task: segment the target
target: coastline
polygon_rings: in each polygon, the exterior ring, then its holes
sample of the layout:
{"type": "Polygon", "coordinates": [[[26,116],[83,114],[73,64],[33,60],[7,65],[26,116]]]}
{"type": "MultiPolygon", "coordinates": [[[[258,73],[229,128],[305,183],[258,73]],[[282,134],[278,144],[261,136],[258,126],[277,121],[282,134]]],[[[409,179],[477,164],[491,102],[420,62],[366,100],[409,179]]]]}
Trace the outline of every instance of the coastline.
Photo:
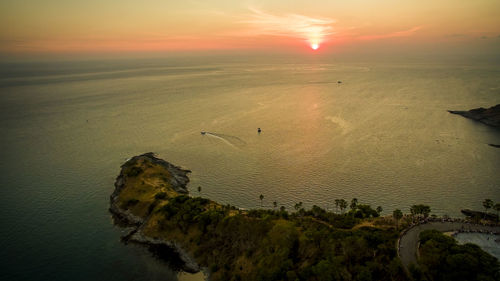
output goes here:
{"type": "Polygon", "coordinates": [[[477,108],[466,111],[447,110],[449,113],[454,114],[460,115],[466,118],[474,120],[482,123],[491,127],[500,128],[500,104],[496,105],[486,109],[481,107],[482,108],[477,108]]]}
{"type": "Polygon", "coordinates": [[[195,260],[179,243],[159,238],[153,238],[149,237],[142,232],[149,216],[143,217],[133,214],[131,210],[122,208],[119,203],[119,197],[126,185],[126,178],[123,170],[128,167],[130,163],[140,160],[142,158],[146,158],[153,163],[160,165],[170,172],[171,177],[169,181],[172,187],[176,192],[184,194],[188,193],[186,186],[189,181],[187,175],[191,171],[183,169],[164,160],[155,157],[154,153],[150,152],[129,158],[121,167],[120,173],[117,177],[114,184],[115,188],[110,197],[110,206],[109,210],[113,217],[115,223],[121,226],[130,227],[134,228],[130,232],[122,237],[125,243],[131,242],[147,246],[165,246],[171,249],[175,252],[182,263],[182,270],[189,273],[203,272],[205,280],[210,280],[208,269],[201,267],[195,260]]]}
{"type": "Polygon", "coordinates": [[[500,235],[500,226],[496,225],[488,225],[471,223],[464,220],[456,219],[450,219],[446,220],[442,219],[429,219],[424,221],[409,225],[406,229],[402,230],[399,238],[397,242],[397,252],[406,270],[408,270],[409,265],[412,263],[416,264],[417,262],[419,243],[419,235],[422,231],[427,230],[434,229],[444,233],[447,232],[451,233],[451,238],[458,233],[483,233],[500,235]]]}
{"type": "Polygon", "coordinates": [[[393,220],[382,217],[368,205],[355,202],[348,213],[334,214],[314,205],[311,210],[301,209],[301,203],[296,206],[296,211],[289,214],[283,207],[278,210],[256,210],[244,211],[233,206],[221,204],[204,198],[187,196],[188,171],[155,157],[152,152],[133,157],[124,163],[115,182],[115,189],[110,198],[110,210],[115,220],[133,229],[121,239],[126,243],[130,242],[148,246],[153,253],[176,262],[173,266],[187,273],[201,273],[194,277],[206,280],[228,280],[228,276],[237,276],[243,280],[255,280],[269,275],[290,277],[295,281],[297,276],[309,276],[324,266],[329,264],[329,260],[351,258],[345,263],[335,264],[341,269],[338,274],[354,277],[360,274],[372,274],[368,262],[377,264],[376,278],[384,278],[393,274],[404,280],[403,274],[409,277],[408,264],[416,261],[418,245],[418,235],[423,229],[456,230],[466,222],[449,221],[428,219],[398,231],[393,220]],[[353,247],[363,249],[352,254],[353,247]],[[359,266],[364,267],[365,272],[356,270],[359,266]],[[361,253],[374,253],[367,256],[361,253]],[[378,251],[382,248],[388,251],[378,251]]]}

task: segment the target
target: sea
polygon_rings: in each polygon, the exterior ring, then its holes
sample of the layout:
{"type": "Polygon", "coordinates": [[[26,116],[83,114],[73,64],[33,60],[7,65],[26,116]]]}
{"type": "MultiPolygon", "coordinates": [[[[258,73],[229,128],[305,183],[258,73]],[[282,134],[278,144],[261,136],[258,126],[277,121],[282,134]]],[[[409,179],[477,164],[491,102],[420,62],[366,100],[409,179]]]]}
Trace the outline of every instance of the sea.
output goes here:
{"type": "Polygon", "coordinates": [[[500,64],[474,61],[452,61],[440,62],[432,60],[397,61],[343,60],[334,56],[206,56],[168,56],[157,58],[62,59],[0,62],[0,280],[182,280],[186,277],[168,263],[155,257],[143,247],[123,244],[120,239],[128,230],[115,225],[108,210],[110,195],[121,166],[129,157],[148,152],[191,171],[188,188],[193,196],[200,196],[246,209],[284,207],[289,211],[300,201],[307,208],[317,205],[331,211],[337,211],[333,200],[358,198],[358,202],[383,207],[383,214],[390,214],[397,208],[407,212],[412,204],[429,204],[433,214],[460,217],[462,208],[481,209],[485,197],[500,203],[500,150],[487,144],[500,144],[500,131],[446,111],[492,106],[500,103],[500,64]]]}

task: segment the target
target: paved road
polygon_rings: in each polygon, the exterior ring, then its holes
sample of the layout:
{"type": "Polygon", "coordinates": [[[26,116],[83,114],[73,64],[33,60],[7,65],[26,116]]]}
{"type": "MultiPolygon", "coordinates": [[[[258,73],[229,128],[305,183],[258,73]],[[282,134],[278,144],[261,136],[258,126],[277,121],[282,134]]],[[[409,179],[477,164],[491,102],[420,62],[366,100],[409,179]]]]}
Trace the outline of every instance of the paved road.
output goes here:
{"type": "Polygon", "coordinates": [[[430,222],[416,226],[415,226],[406,232],[401,238],[399,242],[399,255],[403,265],[407,268],[411,262],[416,264],[417,260],[416,254],[417,250],[418,238],[421,231],[433,229],[443,232],[446,232],[459,230],[463,228],[464,230],[477,231],[500,232],[500,226],[487,226],[457,222],[430,222]]]}

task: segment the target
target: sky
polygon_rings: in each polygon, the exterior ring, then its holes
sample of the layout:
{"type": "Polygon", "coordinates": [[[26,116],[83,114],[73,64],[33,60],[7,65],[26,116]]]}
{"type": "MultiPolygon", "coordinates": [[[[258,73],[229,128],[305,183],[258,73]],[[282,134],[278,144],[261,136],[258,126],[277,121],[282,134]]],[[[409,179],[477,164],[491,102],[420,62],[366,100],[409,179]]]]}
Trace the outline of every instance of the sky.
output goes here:
{"type": "Polygon", "coordinates": [[[500,0],[494,0],[319,0],[277,0],[257,1],[216,0],[212,1],[176,0],[89,0],[85,1],[63,0],[0,0],[0,54],[70,53],[185,52],[210,51],[238,51],[332,53],[404,53],[421,52],[448,53],[483,53],[499,55],[500,45],[500,0]]]}

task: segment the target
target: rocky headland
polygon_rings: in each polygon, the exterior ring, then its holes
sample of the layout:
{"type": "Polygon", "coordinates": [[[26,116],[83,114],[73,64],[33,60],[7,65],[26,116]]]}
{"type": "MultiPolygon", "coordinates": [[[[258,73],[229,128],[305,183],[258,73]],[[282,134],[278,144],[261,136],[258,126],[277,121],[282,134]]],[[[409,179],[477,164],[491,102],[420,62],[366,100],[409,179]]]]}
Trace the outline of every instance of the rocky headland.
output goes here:
{"type": "Polygon", "coordinates": [[[457,111],[449,110],[448,112],[453,114],[457,114],[462,116],[482,123],[493,127],[500,128],[500,104],[496,105],[486,109],[481,107],[481,108],[472,109],[468,111],[457,111]]]}
{"type": "Polygon", "coordinates": [[[173,250],[181,261],[182,270],[189,272],[197,272],[202,269],[191,256],[179,244],[174,241],[150,236],[144,234],[144,230],[152,213],[155,208],[161,206],[159,200],[174,196],[188,193],[186,186],[189,181],[187,175],[190,171],[181,168],[161,159],[155,157],[154,153],[151,152],[130,158],[121,166],[121,170],[115,182],[115,189],[110,198],[110,211],[118,224],[133,227],[129,234],[123,237],[125,242],[132,242],[142,244],[149,246],[165,246],[173,250]]]}

